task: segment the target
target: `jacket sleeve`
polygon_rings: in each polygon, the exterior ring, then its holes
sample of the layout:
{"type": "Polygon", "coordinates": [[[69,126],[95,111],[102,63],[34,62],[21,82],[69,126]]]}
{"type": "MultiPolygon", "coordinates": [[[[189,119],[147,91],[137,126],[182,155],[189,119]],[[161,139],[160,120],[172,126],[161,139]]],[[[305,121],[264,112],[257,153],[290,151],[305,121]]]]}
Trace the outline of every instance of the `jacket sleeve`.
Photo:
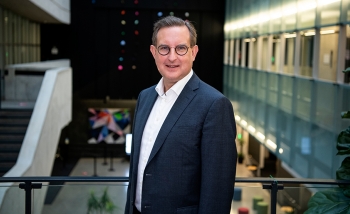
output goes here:
{"type": "MultiPolygon", "coordinates": [[[[134,198],[134,193],[130,192],[135,188],[132,188],[133,179],[137,179],[138,178],[133,178],[132,176],[134,161],[138,161],[136,160],[134,160],[134,138],[132,138],[132,144],[130,158],[129,177],[129,184],[127,188],[127,195],[125,209],[124,213],[127,214],[132,214],[133,212],[133,208],[132,210],[134,198]]],[[[133,131],[135,126],[136,118],[137,113],[139,104],[141,99],[141,92],[139,95],[138,99],[134,113],[133,127],[132,130],[133,131]]]]}
{"type": "Polygon", "coordinates": [[[199,213],[204,214],[215,213],[226,214],[230,213],[232,199],[235,181],[236,171],[237,153],[235,141],[236,135],[236,126],[231,102],[227,98],[222,96],[216,99],[212,104],[208,112],[203,125],[201,144],[201,188],[199,208],[199,213]]]}

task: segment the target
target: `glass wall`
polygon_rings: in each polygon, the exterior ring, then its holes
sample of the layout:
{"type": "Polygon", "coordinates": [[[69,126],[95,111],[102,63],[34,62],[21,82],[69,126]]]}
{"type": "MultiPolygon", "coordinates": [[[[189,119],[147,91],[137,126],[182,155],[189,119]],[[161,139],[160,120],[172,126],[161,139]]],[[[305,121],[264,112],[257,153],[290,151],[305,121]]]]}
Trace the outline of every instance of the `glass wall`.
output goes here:
{"type": "Polygon", "coordinates": [[[297,3],[297,20],[298,18],[297,25],[297,29],[302,29],[309,28],[315,26],[316,14],[317,10],[316,6],[317,2],[316,0],[307,0],[309,1],[302,0],[298,0],[297,3]]]}
{"type": "MultiPolygon", "coordinates": [[[[36,62],[40,61],[40,24],[33,22],[14,13],[4,8],[0,7],[0,75],[4,77],[4,71],[7,65],[32,62],[36,62]]],[[[1,100],[4,96],[4,88],[3,79],[1,79],[1,100]]]]}
{"type": "Polygon", "coordinates": [[[224,70],[224,76],[228,78],[224,80],[229,89],[229,98],[234,104],[235,116],[239,117],[236,121],[238,125],[249,131],[249,133],[257,139],[270,151],[292,169],[296,175],[307,178],[336,178],[336,170],[339,168],[342,157],[336,156],[336,139],[340,131],[350,126],[350,121],[340,119],[340,113],[334,109],[350,109],[350,103],[348,98],[350,95],[350,86],[335,84],[318,80],[311,81],[308,79],[278,74],[273,72],[263,72],[247,68],[233,67],[224,70]]]}
{"type": "Polygon", "coordinates": [[[5,69],[6,65],[40,61],[40,25],[27,19],[20,16],[10,11],[0,7],[0,23],[2,37],[0,37],[0,57],[3,57],[0,61],[0,69],[3,70],[5,69]]]}
{"type": "MultiPolygon", "coordinates": [[[[323,1],[326,3],[330,2],[328,3],[330,4],[325,4],[320,6],[320,25],[327,25],[336,23],[339,21],[341,12],[341,7],[342,1],[338,1],[323,1]]],[[[347,4],[350,2],[344,1],[343,0],[343,4],[347,4]]]]}
{"type": "Polygon", "coordinates": [[[339,166],[339,158],[335,157],[335,139],[340,131],[350,125],[349,121],[341,120],[339,116],[341,111],[350,110],[350,102],[348,98],[350,94],[350,75],[342,72],[345,68],[350,67],[350,14],[350,0],[312,0],[308,1],[300,0],[264,0],[256,2],[255,9],[243,7],[241,1],[227,0],[238,13],[227,18],[226,29],[240,47],[235,47],[234,59],[244,60],[224,68],[224,82],[226,94],[234,104],[235,113],[247,123],[246,127],[237,120],[238,124],[247,130],[249,125],[255,128],[256,132],[248,131],[263,145],[283,161],[300,176],[305,177],[334,178],[336,170],[339,166]],[[254,30],[246,29],[258,29],[258,33],[254,30]]]}

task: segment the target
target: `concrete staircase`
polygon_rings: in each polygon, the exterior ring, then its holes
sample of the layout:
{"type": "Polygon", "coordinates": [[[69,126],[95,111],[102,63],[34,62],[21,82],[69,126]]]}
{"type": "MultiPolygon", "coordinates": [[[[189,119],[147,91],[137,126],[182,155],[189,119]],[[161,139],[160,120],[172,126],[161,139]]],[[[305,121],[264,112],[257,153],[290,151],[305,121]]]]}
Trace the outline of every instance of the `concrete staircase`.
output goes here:
{"type": "Polygon", "coordinates": [[[1,109],[0,112],[0,176],[2,176],[7,172],[15,165],[25,134],[27,128],[29,123],[32,112],[32,109],[1,109]]]}

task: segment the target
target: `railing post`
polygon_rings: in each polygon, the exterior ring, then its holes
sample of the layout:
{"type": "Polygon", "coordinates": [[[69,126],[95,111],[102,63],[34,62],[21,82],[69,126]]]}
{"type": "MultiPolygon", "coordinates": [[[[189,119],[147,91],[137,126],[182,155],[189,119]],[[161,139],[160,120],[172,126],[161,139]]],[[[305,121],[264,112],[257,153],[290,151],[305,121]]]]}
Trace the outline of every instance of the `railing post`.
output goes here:
{"type": "Polygon", "coordinates": [[[277,197],[277,194],[278,190],[282,190],[284,188],[283,184],[277,184],[279,183],[275,180],[270,184],[263,184],[263,189],[270,189],[271,191],[271,200],[270,204],[271,210],[271,214],[276,214],[277,197]]]}
{"type": "Polygon", "coordinates": [[[96,155],[93,156],[94,160],[94,172],[93,176],[96,176],[94,177],[98,176],[97,173],[97,165],[96,161],[97,163],[96,158],[97,158],[96,155]]]}
{"type": "Polygon", "coordinates": [[[31,205],[32,201],[31,192],[32,189],[41,189],[42,185],[42,183],[32,183],[29,181],[24,182],[26,183],[20,183],[18,187],[25,190],[25,214],[31,214],[31,205]]]}

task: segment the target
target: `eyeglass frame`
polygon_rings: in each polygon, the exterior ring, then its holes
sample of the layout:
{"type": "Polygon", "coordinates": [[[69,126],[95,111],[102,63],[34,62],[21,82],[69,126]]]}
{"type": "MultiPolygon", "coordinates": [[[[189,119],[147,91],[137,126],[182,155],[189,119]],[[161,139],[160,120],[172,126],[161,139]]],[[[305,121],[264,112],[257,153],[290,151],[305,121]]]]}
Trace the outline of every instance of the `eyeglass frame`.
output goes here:
{"type": "Polygon", "coordinates": [[[169,54],[171,50],[171,48],[174,48],[176,54],[180,56],[183,56],[187,54],[188,53],[188,49],[191,48],[193,48],[186,45],[178,45],[174,47],[171,47],[167,45],[159,45],[157,48],[158,53],[163,56],[165,56],[169,54]],[[186,52],[183,54],[179,54],[176,50],[177,46],[178,47],[181,46],[186,47],[186,52]],[[164,46],[169,48],[169,50],[167,54],[161,54],[159,50],[160,47],[164,47],[164,46]]]}

